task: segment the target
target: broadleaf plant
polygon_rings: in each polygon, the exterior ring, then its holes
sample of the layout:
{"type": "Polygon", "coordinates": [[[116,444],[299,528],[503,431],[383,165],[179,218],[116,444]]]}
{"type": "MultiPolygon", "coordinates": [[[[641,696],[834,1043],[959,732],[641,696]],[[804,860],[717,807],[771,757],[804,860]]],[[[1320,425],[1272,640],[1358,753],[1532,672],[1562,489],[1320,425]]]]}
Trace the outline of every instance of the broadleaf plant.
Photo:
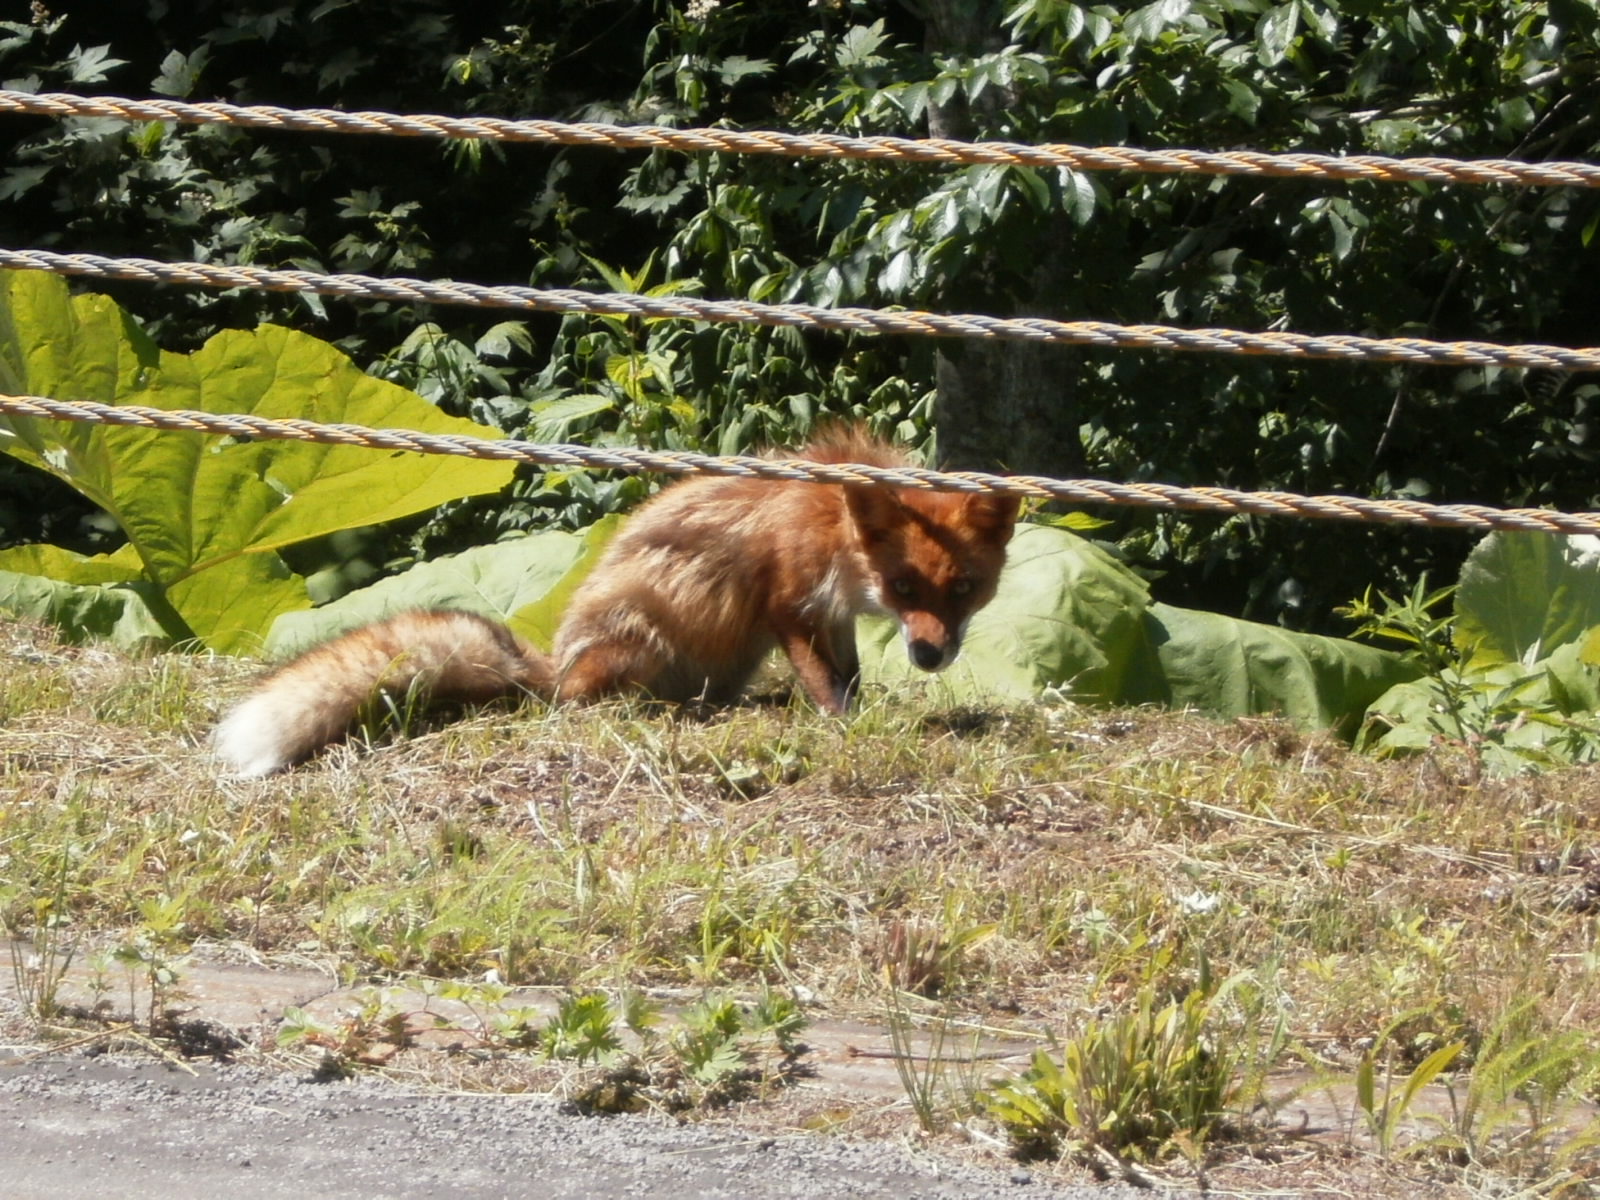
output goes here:
{"type": "Polygon", "coordinates": [[[1423,749],[1438,741],[1463,744],[1484,768],[1507,774],[1539,766],[1600,760],[1600,537],[1498,532],[1486,536],[1470,553],[1454,592],[1454,614],[1441,619],[1428,611],[1444,596],[1396,601],[1381,596],[1382,609],[1370,599],[1355,602],[1346,611],[1363,621],[1363,633],[1416,646],[1433,644],[1425,677],[1393,687],[1372,704],[1358,744],[1387,754],[1423,749]]]}
{"type": "MultiPolygon", "coordinates": [[[[8,417],[0,420],[0,449],[67,482],[106,512],[129,540],[116,555],[73,561],[44,549],[0,554],[0,570],[23,575],[47,573],[63,585],[133,591],[150,615],[130,625],[109,615],[116,597],[83,597],[69,602],[59,586],[47,596],[13,581],[4,589],[11,610],[50,620],[89,608],[100,613],[88,625],[123,640],[147,638],[155,625],[171,641],[191,640],[224,652],[257,648],[278,615],[310,606],[304,579],[286,566],[276,551],[335,531],[392,521],[461,497],[500,490],[514,470],[508,463],[288,441],[252,441],[194,433],[8,417]]],[[[0,391],[106,403],[400,427],[423,432],[503,436],[493,429],[446,415],[413,393],[363,373],[334,346],[277,325],[218,334],[191,355],[162,352],[111,299],[98,295],[70,296],[64,282],[41,272],[0,272],[0,391]]]]}

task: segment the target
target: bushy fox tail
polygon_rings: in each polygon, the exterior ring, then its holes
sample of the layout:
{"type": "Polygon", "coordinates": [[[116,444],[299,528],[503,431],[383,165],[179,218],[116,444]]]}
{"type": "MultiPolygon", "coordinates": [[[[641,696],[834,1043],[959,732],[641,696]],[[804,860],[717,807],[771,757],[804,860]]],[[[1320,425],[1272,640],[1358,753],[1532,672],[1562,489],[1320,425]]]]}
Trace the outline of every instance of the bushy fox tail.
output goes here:
{"type": "Polygon", "coordinates": [[[549,698],[554,690],[553,671],[545,655],[493,620],[463,612],[420,611],[405,613],[353,631],[304,654],[277,670],[225,716],[213,735],[213,752],[232,772],[242,776],[262,776],[287,767],[342,737],[372,704],[384,696],[404,696],[415,688],[436,701],[478,703],[523,691],[549,698]]]}

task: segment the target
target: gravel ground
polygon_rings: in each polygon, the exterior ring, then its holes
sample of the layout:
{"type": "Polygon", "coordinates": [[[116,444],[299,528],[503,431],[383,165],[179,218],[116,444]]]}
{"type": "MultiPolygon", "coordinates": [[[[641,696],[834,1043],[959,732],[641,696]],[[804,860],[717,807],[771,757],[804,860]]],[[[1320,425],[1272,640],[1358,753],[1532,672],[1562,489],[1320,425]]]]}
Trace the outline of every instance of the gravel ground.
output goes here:
{"type": "Polygon", "coordinates": [[[378,1078],[319,1084],[247,1067],[197,1064],[194,1076],[149,1059],[63,1054],[0,1064],[0,1189],[9,1200],[70,1200],[74,1197],[165,1200],[317,1197],[321,1200],[422,1200],[434,1197],[538,1197],[542,1200],[638,1196],[670,1200],[692,1197],[1014,1197],[1018,1200],[1120,1200],[1135,1193],[1125,1187],[1065,1188],[1053,1185],[1021,1166],[997,1173],[937,1161],[893,1144],[805,1134],[766,1136],[646,1117],[583,1118],[543,1097],[417,1094],[378,1078]]]}

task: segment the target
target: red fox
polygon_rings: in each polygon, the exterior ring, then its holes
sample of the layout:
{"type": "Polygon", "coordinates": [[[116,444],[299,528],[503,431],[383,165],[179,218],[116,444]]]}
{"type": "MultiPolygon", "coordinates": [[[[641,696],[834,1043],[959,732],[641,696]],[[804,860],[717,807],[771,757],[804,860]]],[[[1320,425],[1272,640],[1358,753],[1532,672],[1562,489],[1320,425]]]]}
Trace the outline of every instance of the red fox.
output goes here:
{"type": "MultiPolygon", "coordinates": [[[[213,737],[216,757],[240,775],[260,776],[282,769],[340,738],[378,696],[420,688],[436,700],[474,703],[523,692],[554,701],[585,700],[634,690],[665,701],[731,704],[771,648],[782,647],[805,690],[824,712],[845,713],[859,678],[853,619],[866,610],[884,610],[898,618],[910,659],[921,669],[938,671],[956,658],[968,618],[992,598],[1018,514],[1017,497],[735,478],[697,477],[666,488],[630,519],[570,600],[549,657],[493,620],[465,612],[411,611],[347,633],[278,668],[222,721],[213,737]]],[[[896,449],[852,426],[820,436],[800,453],[805,459],[893,467],[907,464],[896,449]]]]}

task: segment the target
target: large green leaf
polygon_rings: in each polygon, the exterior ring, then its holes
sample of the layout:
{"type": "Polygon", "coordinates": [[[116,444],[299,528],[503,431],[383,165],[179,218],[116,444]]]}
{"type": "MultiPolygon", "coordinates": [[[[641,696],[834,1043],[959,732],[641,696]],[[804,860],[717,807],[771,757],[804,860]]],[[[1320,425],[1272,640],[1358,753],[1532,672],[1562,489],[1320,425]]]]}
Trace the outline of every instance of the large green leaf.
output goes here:
{"type": "MultiPolygon", "coordinates": [[[[573,592],[592,570],[622,525],[623,519],[619,514],[612,514],[595,523],[583,535],[579,553],[559,579],[536,599],[516,605],[508,618],[509,626],[521,636],[547,650],[551,648],[559,623],[573,592]]],[[[543,573],[533,586],[543,586],[543,573]]]]}
{"type": "Polygon", "coordinates": [[[1372,704],[1360,744],[1387,753],[1425,748],[1437,738],[1467,743],[1489,769],[1507,772],[1562,763],[1593,761],[1600,753],[1595,717],[1600,710],[1600,538],[1496,532],[1483,539],[1468,557],[1455,596],[1455,638],[1465,653],[1461,662],[1436,676],[1392,689],[1372,704]]]}
{"type": "MultiPolygon", "coordinates": [[[[274,550],[341,529],[393,520],[462,496],[496,490],[511,479],[511,463],[284,441],[242,441],[198,434],[12,418],[0,421],[0,448],[57,475],[105,509],[127,534],[149,580],[161,587],[192,633],[219,650],[252,646],[280,613],[308,604],[302,581],[283,570],[274,550]]],[[[498,431],[444,415],[412,392],[366,375],[334,348],[307,335],[276,327],[220,333],[191,356],[158,352],[111,301],[97,296],[69,297],[64,282],[38,272],[0,272],[0,381],[6,390],[72,399],[292,418],[498,437],[498,431]]]]}
{"type": "Polygon", "coordinates": [[[1457,640],[1471,649],[1474,660],[1518,662],[1528,666],[1562,646],[1577,641],[1600,622],[1600,537],[1496,532],[1487,536],[1473,549],[1462,571],[1455,599],[1457,640]]]}
{"type": "Polygon", "coordinates": [[[477,612],[516,625],[514,618],[560,586],[586,551],[587,540],[581,536],[557,531],[548,531],[428,561],[313,610],[286,613],[276,622],[267,641],[267,651],[275,657],[288,657],[348,630],[407,610],[437,608],[477,612]]]}
{"type": "MultiPolygon", "coordinates": [[[[117,491],[126,510],[150,522],[152,552],[170,556],[174,568],[192,572],[241,550],[272,549],[352,526],[350,514],[359,513],[361,524],[377,524],[437,506],[448,499],[498,489],[510,480],[514,467],[508,463],[352,447],[277,441],[225,444],[195,438],[168,454],[169,465],[187,467],[191,480],[178,498],[191,506],[175,537],[138,484],[162,481],[161,466],[143,470],[134,485],[117,491]],[[242,495],[239,485],[246,479],[266,483],[242,495]]],[[[332,346],[286,328],[265,326],[253,332],[231,331],[220,334],[191,356],[166,356],[159,384],[129,398],[132,402],[230,412],[493,437],[501,434],[466,420],[448,417],[408,390],[364,374],[332,346]]]]}
{"type": "Polygon", "coordinates": [[[215,563],[203,572],[182,577],[165,589],[166,598],[192,629],[204,632],[202,641],[209,647],[231,653],[260,653],[267,633],[278,616],[306,609],[308,602],[304,579],[292,572],[277,554],[254,552],[215,563]]]}
{"type": "MultiPolygon", "coordinates": [[[[113,404],[140,387],[147,375],[159,365],[160,352],[127,315],[107,297],[94,295],[72,297],[64,281],[42,272],[4,271],[0,273],[0,387],[12,394],[36,394],[113,404]]],[[[37,436],[39,425],[22,422],[0,424],[10,452],[56,472],[71,470],[88,454],[93,430],[86,426],[64,426],[51,422],[46,428],[56,431],[51,437],[37,436]],[[64,453],[74,457],[52,465],[46,458],[64,453]]],[[[79,469],[88,474],[91,466],[83,461],[79,469]]]]}
{"type": "Polygon", "coordinates": [[[181,626],[171,620],[161,591],[143,578],[136,556],[122,552],[107,556],[86,557],[51,546],[23,546],[0,552],[0,610],[59,626],[68,638],[75,641],[91,637],[109,640],[126,649],[141,650],[182,638],[181,626]]]}
{"type": "Polygon", "coordinates": [[[1369,704],[1397,684],[1416,677],[1419,671],[1400,655],[1342,639],[1286,631],[1279,627],[1155,603],[1146,613],[1146,628],[1155,670],[1135,680],[1124,699],[1193,708],[1228,716],[1278,712],[1304,727],[1352,726],[1369,704]]]}
{"type": "Polygon", "coordinates": [[[87,556],[46,544],[16,546],[0,552],[0,569],[42,575],[61,582],[94,585],[136,582],[144,578],[141,563],[131,546],[125,546],[112,554],[87,556]]]}

